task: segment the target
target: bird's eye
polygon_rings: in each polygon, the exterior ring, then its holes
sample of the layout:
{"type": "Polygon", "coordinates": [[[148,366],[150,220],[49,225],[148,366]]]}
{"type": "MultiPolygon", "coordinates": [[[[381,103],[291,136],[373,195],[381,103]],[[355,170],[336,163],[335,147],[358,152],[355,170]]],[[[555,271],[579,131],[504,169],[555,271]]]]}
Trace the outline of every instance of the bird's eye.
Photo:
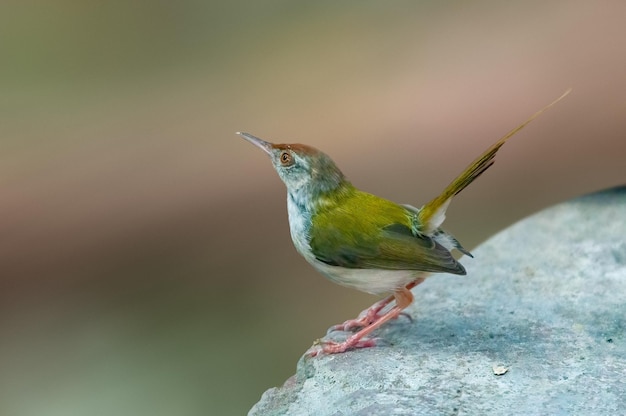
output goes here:
{"type": "Polygon", "coordinates": [[[280,155],[280,159],[281,165],[285,166],[289,166],[293,164],[293,158],[290,152],[286,151],[283,151],[280,155]]]}

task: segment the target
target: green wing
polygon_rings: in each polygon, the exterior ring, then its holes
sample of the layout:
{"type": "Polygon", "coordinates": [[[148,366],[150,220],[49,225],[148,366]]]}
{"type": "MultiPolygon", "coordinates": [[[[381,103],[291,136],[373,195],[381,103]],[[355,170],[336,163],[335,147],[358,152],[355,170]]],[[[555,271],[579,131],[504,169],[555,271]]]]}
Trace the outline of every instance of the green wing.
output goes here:
{"type": "Polygon", "coordinates": [[[444,272],[456,274],[465,274],[465,268],[454,259],[449,251],[429,237],[414,234],[410,227],[410,218],[413,214],[397,204],[372,195],[357,191],[354,195],[338,204],[336,208],[328,209],[316,214],[313,219],[314,225],[310,234],[310,246],[317,259],[327,264],[349,268],[398,270],[412,270],[430,272],[444,272]]]}

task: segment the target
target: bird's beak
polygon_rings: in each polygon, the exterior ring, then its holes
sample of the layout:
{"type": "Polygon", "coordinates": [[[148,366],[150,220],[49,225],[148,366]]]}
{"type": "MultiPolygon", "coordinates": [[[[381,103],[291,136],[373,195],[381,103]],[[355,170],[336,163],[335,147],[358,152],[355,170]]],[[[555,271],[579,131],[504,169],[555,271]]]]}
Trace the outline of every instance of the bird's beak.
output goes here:
{"type": "Polygon", "coordinates": [[[237,134],[241,136],[246,140],[251,143],[260,148],[264,151],[269,155],[271,156],[273,147],[272,143],[267,142],[259,138],[247,133],[243,132],[238,132],[235,134],[237,134]]]}

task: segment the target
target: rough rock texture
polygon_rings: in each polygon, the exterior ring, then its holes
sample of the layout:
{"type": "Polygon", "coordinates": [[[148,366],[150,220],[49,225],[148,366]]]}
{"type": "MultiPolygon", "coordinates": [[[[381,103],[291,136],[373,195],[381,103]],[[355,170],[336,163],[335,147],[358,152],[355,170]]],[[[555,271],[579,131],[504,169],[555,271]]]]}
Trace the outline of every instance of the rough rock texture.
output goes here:
{"type": "MultiPolygon", "coordinates": [[[[407,311],[415,320],[400,319],[382,328],[378,335],[384,345],[330,356],[304,357],[298,363],[297,373],[281,387],[268,390],[251,410],[250,415],[446,415],[510,414],[531,415],[560,414],[623,414],[626,410],[626,191],[626,187],[587,196],[550,208],[520,222],[495,236],[475,250],[475,260],[464,259],[469,276],[438,275],[414,289],[416,301],[407,311]]],[[[331,337],[340,338],[341,333],[333,333],[331,337]]]]}

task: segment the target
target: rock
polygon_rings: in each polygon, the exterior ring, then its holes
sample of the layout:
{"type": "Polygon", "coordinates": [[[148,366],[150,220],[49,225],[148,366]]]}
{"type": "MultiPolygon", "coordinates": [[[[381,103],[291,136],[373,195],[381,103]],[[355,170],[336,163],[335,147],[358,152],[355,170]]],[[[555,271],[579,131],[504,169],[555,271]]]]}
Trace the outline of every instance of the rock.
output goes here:
{"type": "Polygon", "coordinates": [[[626,404],[626,186],[576,199],[545,210],[514,225],[493,237],[474,251],[475,259],[464,259],[468,276],[436,275],[414,290],[416,302],[406,310],[414,319],[401,318],[378,331],[380,346],[335,355],[300,358],[295,375],[281,387],[268,390],[251,410],[249,415],[442,415],[517,414],[521,415],[568,414],[623,414],[626,404]]]}

